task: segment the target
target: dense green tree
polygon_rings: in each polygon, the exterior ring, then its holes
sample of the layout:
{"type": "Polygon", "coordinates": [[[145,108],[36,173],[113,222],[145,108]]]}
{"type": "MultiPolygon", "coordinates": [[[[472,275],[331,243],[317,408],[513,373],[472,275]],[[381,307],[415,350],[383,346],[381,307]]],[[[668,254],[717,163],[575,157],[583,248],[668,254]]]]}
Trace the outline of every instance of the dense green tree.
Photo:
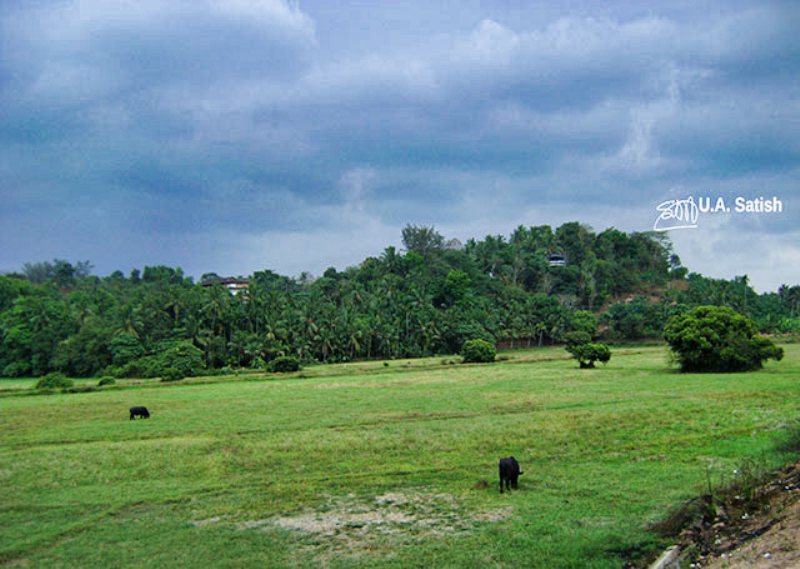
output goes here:
{"type": "Polygon", "coordinates": [[[26,280],[5,275],[0,275],[0,314],[9,309],[18,297],[32,293],[34,289],[26,280]]]}
{"type": "Polygon", "coordinates": [[[89,261],[80,261],[73,265],[67,261],[60,259],[54,259],[53,263],[49,262],[24,263],[22,273],[26,279],[35,284],[42,284],[46,282],[52,282],[61,288],[69,288],[75,286],[78,281],[89,276],[93,267],[89,261]]]}
{"type": "Polygon", "coordinates": [[[54,267],[50,262],[44,261],[45,262],[25,263],[22,268],[22,273],[28,281],[34,284],[42,284],[50,280],[54,274],[54,267]]]}
{"type": "Polygon", "coordinates": [[[145,349],[138,337],[132,333],[122,332],[111,338],[108,345],[108,349],[111,355],[113,365],[118,367],[140,358],[145,355],[145,349]]]}
{"type": "Polygon", "coordinates": [[[575,222],[570,222],[564,224],[557,229],[555,235],[555,240],[560,250],[567,258],[570,264],[574,266],[580,265],[590,260],[595,256],[593,248],[594,239],[594,235],[592,231],[588,226],[575,222]]]}
{"type": "Polygon", "coordinates": [[[788,313],[787,316],[792,318],[800,316],[800,286],[788,286],[784,284],[779,287],[777,294],[782,305],[788,313]]]}
{"type": "Polygon", "coordinates": [[[110,365],[112,361],[112,355],[110,347],[112,332],[102,319],[95,317],[91,317],[85,321],[76,333],[64,339],[56,348],[52,361],[52,367],[72,376],[85,377],[91,376],[110,365]]]}
{"type": "Polygon", "coordinates": [[[49,288],[40,288],[30,294],[17,297],[9,308],[0,315],[0,367],[4,376],[35,375],[42,375],[54,369],[53,360],[56,350],[60,343],[78,330],[77,323],[71,318],[68,306],[56,292],[49,288]]]}
{"type": "Polygon", "coordinates": [[[675,316],[669,320],[665,329],[664,335],[683,372],[736,372],[760,369],[767,359],[782,359],[783,351],[769,340],[757,335],[757,329],[753,321],[725,306],[697,306],[684,314],[675,316]]]}
{"type": "Polygon", "coordinates": [[[434,252],[439,251],[444,248],[444,239],[442,235],[437,232],[433,226],[419,226],[408,224],[402,231],[402,240],[407,251],[412,251],[421,255],[425,258],[430,257],[434,252]]]}
{"type": "Polygon", "coordinates": [[[609,326],[609,337],[616,339],[629,339],[658,338],[662,336],[664,326],[668,317],[676,312],[680,307],[651,302],[643,296],[638,296],[629,301],[616,303],[609,307],[603,316],[603,322],[609,326]]]}
{"type": "Polygon", "coordinates": [[[610,350],[607,345],[600,343],[590,343],[580,343],[569,345],[566,348],[579,363],[579,367],[583,369],[595,367],[595,361],[599,361],[605,364],[610,360],[611,354],[610,350]]]}
{"type": "Polygon", "coordinates": [[[592,312],[584,310],[576,310],[570,314],[569,328],[573,331],[580,331],[586,333],[590,338],[595,336],[597,332],[597,319],[592,312]]]}

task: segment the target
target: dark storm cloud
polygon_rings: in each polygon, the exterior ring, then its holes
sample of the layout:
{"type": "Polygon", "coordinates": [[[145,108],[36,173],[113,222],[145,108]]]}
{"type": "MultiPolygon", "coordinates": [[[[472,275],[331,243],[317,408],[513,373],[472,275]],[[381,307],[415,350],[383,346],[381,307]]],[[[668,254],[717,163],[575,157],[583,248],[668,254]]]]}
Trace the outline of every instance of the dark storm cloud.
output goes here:
{"type": "MultiPolygon", "coordinates": [[[[798,198],[800,90],[800,47],[794,35],[800,11],[792,2],[672,2],[664,4],[574,2],[536,6],[521,2],[462,2],[457,9],[431,2],[307,2],[297,5],[274,0],[108,2],[58,0],[1,4],[0,16],[0,174],[2,269],[53,256],[93,259],[100,273],[141,263],[174,263],[197,275],[210,269],[240,274],[267,267],[290,273],[356,262],[396,241],[405,222],[430,223],[460,238],[510,232],[516,224],[557,223],[576,218],[596,226],[646,231],[657,203],[679,193],[717,192],[729,195],[774,190],[788,205],[798,198]]],[[[756,235],[768,234],[787,243],[787,255],[798,255],[797,210],[790,206],[781,218],[719,222],[704,242],[726,243],[725,234],[747,234],[752,254],[757,255],[756,235]]],[[[684,239],[684,261],[711,264],[722,273],[733,261],[725,248],[698,254],[697,240],[684,239]]],[[[777,258],[754,267],[763,286],[800,277],[777,258]]]]}

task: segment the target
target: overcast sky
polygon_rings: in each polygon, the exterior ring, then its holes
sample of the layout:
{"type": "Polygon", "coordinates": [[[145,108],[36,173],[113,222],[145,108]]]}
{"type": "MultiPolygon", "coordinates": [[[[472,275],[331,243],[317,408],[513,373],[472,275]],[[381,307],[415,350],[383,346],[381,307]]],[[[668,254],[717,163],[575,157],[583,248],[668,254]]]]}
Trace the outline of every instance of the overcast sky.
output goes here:
{"type": "Polygon", "coordinates": [[[716,278],[747,274],[759,291],[775,290],[780,284],[800,282],[800,2],[495,1],[256,0],[3,0],[0,4],[0,271],[18,270],[27,261],[91,259],[98,274],[158,264],[182,267],[187,274],[246,275],[266,268],[288,275],[344,268],[399,242],[405,223],[433,225],[449,239],[510,233],[515,227],[581,220],[599,231],[611,226],[627,231],[652,230],[661,201],[690,197],[723,197],[732,210],[734,197],[781,199],[781,214],[702,213],[695,228],[670,231],[677,251],[688,268],[716,278]]]}

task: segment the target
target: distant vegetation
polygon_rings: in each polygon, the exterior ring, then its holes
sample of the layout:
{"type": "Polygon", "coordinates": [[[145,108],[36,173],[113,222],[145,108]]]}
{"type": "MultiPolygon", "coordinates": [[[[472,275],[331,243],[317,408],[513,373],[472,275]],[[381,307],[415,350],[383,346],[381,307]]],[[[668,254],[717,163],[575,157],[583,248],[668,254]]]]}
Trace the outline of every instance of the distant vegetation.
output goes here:
{"type": "Polygon", "coordinates": [[[56,370],[71,376],[169,376],[174,379],[225,367],[265,368],[278,357],[290,357],[302,362],[333,362],[373,358],[394,358],[458,353],[467,340],[508,341],[518,347],[562,342],[568,332],[579,331],[609,339],[661,338],[667,319],[702,303],[729,306],[753,319],[759,331],[800,333],[800,286],[783,287],[776,293],[756,294],[745,276],[726,281],[689,273],[662,234],[625,233],[613,228],[597,233],[575,221],[553,229],[549,226],[519,227],[507,238],[498,235],[469,241],[462,247],[446,240],[432,227],[407,226],[403,232],[404,252],[388,246],[382,253],[342,272],[330,267],[320,278],[288,278],[264,269],[249,276],[249,290],[233,294],[221,285],[203,286],[184,276],[180,268],[157,266],[102,277],[92,276],[88,260],[74,264],[62,260],[24,265],[20,273],[0,276],[0,374],[4,376],[40,376],[56,370]]]}

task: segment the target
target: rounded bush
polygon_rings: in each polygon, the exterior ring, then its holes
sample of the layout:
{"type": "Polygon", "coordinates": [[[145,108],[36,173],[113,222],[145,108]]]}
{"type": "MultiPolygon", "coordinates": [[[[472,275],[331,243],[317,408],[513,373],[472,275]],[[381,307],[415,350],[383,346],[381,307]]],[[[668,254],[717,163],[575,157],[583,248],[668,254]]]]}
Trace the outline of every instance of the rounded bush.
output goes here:
{"type": "Polygon", "coordinates": [[[99,380],[98,385],[99,386],[101,387],[107,385],[113,385],[117,382],[116,381],[113,377],[104,377],[99,380]]]}
{"type": "Polygon", "coordinates": [[[183,371],[174,367],[170,367],[163,370],[161,378],[161,382],[169,382],[182,380],[186,376],[183,371]]]}
{"type": "Polygon", "coordinates": [[[462,349],[462,355],[465,363],[487,363],[495,361],[496,353],[496,349],[494,345],[485,340],[479,339],[473,339],[465,342],[462,349]]]}
{"type": "Polygon", "coordinates": [[[36,385],[36,389],[61,388],[69,388],[73,386],[74,382],[63,374],[58,372],[53,372],[46,375],[39,380],[36,385]]]}
{"type": "Polygon", "coordinates": [[[585,343],[566,348],[579,363],[579,368],[594,368],[594,362],[599,361],[605,364],[610,360],[611,354],[609,347],[601,343],[585,343]]]}
{"type": "Polygon", "coordinates": [[[668,321],[664,331],[664,336],[684,372],[739,372],[760,369],[767,359],[782,360],[783,350],[768,339],[757,335],[757,327],[753,321],[728,307],[720,306],[697,306],[685,314],[674,316],[668,321]]]}
{"type": "Polygon", "coordinates": [[[295,372],[300,370],[300,362],[297,358],[290,356],[279,356],[268,363],[268,370],[271,372],[282,373],[295,372]]]}
{"type": "Polygon", "coordinates": [[[584,331],[575,331],[567,333],[564,337],[564,339],[568,348],[584,344],[587,344],[591,342],[591,338],[590,334],[584,331]]]}

